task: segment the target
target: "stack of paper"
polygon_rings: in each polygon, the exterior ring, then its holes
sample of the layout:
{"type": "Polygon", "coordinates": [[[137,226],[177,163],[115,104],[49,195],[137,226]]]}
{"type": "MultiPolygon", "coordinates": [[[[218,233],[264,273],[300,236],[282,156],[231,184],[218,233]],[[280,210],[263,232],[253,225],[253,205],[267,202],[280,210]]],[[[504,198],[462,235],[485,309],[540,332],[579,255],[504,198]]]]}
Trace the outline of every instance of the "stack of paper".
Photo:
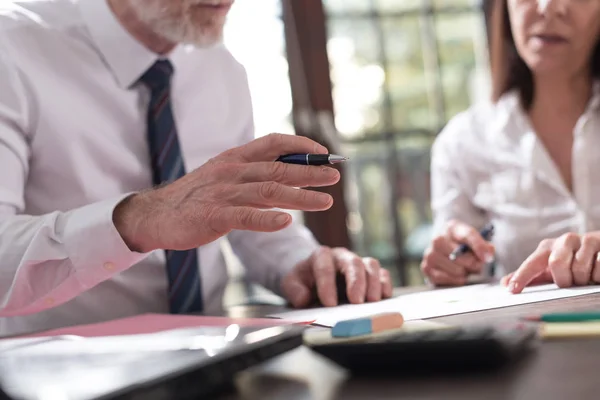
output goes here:
{"type": "Polygon", "coordinates": [[[300,321],[315,320],[316,324],[331,327],[339,321],[387,312],[400,312],[406,320],[424,319],[485,310],[572,297],[600,292],[600,286],[593,286],[562,289],[553,284],[530,287],[520,294],[512,294],[503,286],[496,284],[482,284],[455,288],[429,291],[405,295],[375,303],[371,303],[356,305],[345,305],[336,307],[301,310],[270,315],[287,320],[300,321]]]}

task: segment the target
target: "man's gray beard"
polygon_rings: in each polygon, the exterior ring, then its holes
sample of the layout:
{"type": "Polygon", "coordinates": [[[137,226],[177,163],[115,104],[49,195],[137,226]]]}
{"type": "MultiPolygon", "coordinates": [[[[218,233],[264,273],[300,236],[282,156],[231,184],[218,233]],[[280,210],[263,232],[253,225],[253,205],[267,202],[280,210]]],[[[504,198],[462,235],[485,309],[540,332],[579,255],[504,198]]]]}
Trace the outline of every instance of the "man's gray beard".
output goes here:
{"type": "Polygon", "coordinates": [[[189,22],[183,23],[177,23],[174,21],[170,21],[166,23],[163,21],[157,21],[149,27],[158,35],[174,43],[189,44],[201,48],[206,48],[211,47],[223,41],[223,28],[217,33],[210,32],[211,34],[204,32],[197,28],[194,28],[189,22]]]}
{"type": "Polygon", "coordinates": [[[200,28],[194,27],[193,23],[186,18],[182,20],[173,16],[168,14],[167,10],[157,2],[150,0],[129,0],[138,18],[152,30],[156,34],[171,42],[186,44],[190,44],[202,48],[208,48],[223,41],[223,27],[217,33],[210,29],[206,33],[200,28]]]}

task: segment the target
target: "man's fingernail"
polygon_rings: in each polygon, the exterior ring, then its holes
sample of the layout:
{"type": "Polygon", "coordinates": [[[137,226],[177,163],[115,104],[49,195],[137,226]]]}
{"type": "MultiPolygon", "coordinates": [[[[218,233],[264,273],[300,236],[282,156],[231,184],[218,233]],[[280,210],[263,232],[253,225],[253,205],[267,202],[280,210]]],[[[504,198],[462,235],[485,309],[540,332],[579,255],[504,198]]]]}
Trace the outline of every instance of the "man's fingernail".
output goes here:
{"type": "Polygon", "coordinates": [[[284,225],[288,223],[291,217],[290,216],[286,214],[281,214],[283,215],[278,215],[275,219],[276,226],[277,225],[284,225]]]}
{"type": "Polygon", "coordinates": [[[291,304],[295,307],[299,307],[299,306],[301,303],[301,299],[299,294],[294,294],[296,295],[289,296],[289,300],[291,304]]]}
{"type": "Polygon", "coordinates": [[[484,260],[486,263],[490,263],[494,261],[494,255],[490,253],[486,253],[484,256],[484,260]]]}
{"type": "Polygon", "coordinates": [[[518,288],[518,283],[515,281],[510,281],[508,287],[508,289],[509,291],[514,293],[518,288]]]}
{"type": "Polygon", "coordinates": [[[357,304],[361,304],[365,302],[365,295],[354,295],[354,303],[357,304]]]}
{"type": "Polygon", "coordinates": [[[337,299],[332,295],[326,295],[322,300],[323,305],[327,307],[330,307],[337,306],[337,299]]]}
{"type": "Polygon", "coordinates": [[[315,195],[315,200],[319,203],[324,204],[328,204],[331,200],[331,196],[325,193],[320,193],[316,192],[315,195]]]}
{"type": "Polygon", "coordinates": [[[325,167],[321,169],[322,173],[328,176],[334,177],[332,176],[337,176],[338,173],[337,170],[334,169],[329,167],[325,167]]]}
{"type": "Polygon", "coordinates": [[[319,144],[316,144],[315,147],[315,153],[318,154],[327,154],[328,152],[327,148],[319,144]]]}

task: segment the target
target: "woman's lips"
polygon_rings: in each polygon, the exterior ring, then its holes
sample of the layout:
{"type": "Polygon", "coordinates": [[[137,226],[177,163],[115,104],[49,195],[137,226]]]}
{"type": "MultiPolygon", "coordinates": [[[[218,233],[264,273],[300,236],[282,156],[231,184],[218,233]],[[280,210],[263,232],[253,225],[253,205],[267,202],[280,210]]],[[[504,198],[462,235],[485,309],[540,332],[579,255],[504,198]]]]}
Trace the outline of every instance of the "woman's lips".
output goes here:
{"type": "Polygon", "coordinates": [[[533,35],[533,38],[539,41],[549,44],[558,44],[565,43],[568,41],[563,37],[558,35],[546,34],[540,34],[538,35],[533,35]]]}
{"type": "Polygon", "coordinates": [[[558,35],[546,34],[540,34],[531,36],[531,42],[535,48],[540,49],[548,49],[559,48],[564,45],[568,43],[568,40],[563,37],[558,35]]]}

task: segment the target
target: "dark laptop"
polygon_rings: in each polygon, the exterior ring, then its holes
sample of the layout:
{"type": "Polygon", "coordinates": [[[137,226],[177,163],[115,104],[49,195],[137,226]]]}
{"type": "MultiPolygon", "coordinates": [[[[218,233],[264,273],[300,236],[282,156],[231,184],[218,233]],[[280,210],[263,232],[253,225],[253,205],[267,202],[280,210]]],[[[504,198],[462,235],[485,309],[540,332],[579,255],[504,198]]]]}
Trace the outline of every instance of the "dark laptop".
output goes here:
{"type": "Polygon", "coordinates": [[[61,337],[4,342],[0,348],[0,386],[7,399],[31,400],[46,399],[90,400],[94,399],[199,399],[230,386],[236,373],[290,350],[302,344],[303,326],[242,327],[237,325],[225,327],[212,327],[185,329],[149,334],[107,337],[101,338],[61,337]]]}

